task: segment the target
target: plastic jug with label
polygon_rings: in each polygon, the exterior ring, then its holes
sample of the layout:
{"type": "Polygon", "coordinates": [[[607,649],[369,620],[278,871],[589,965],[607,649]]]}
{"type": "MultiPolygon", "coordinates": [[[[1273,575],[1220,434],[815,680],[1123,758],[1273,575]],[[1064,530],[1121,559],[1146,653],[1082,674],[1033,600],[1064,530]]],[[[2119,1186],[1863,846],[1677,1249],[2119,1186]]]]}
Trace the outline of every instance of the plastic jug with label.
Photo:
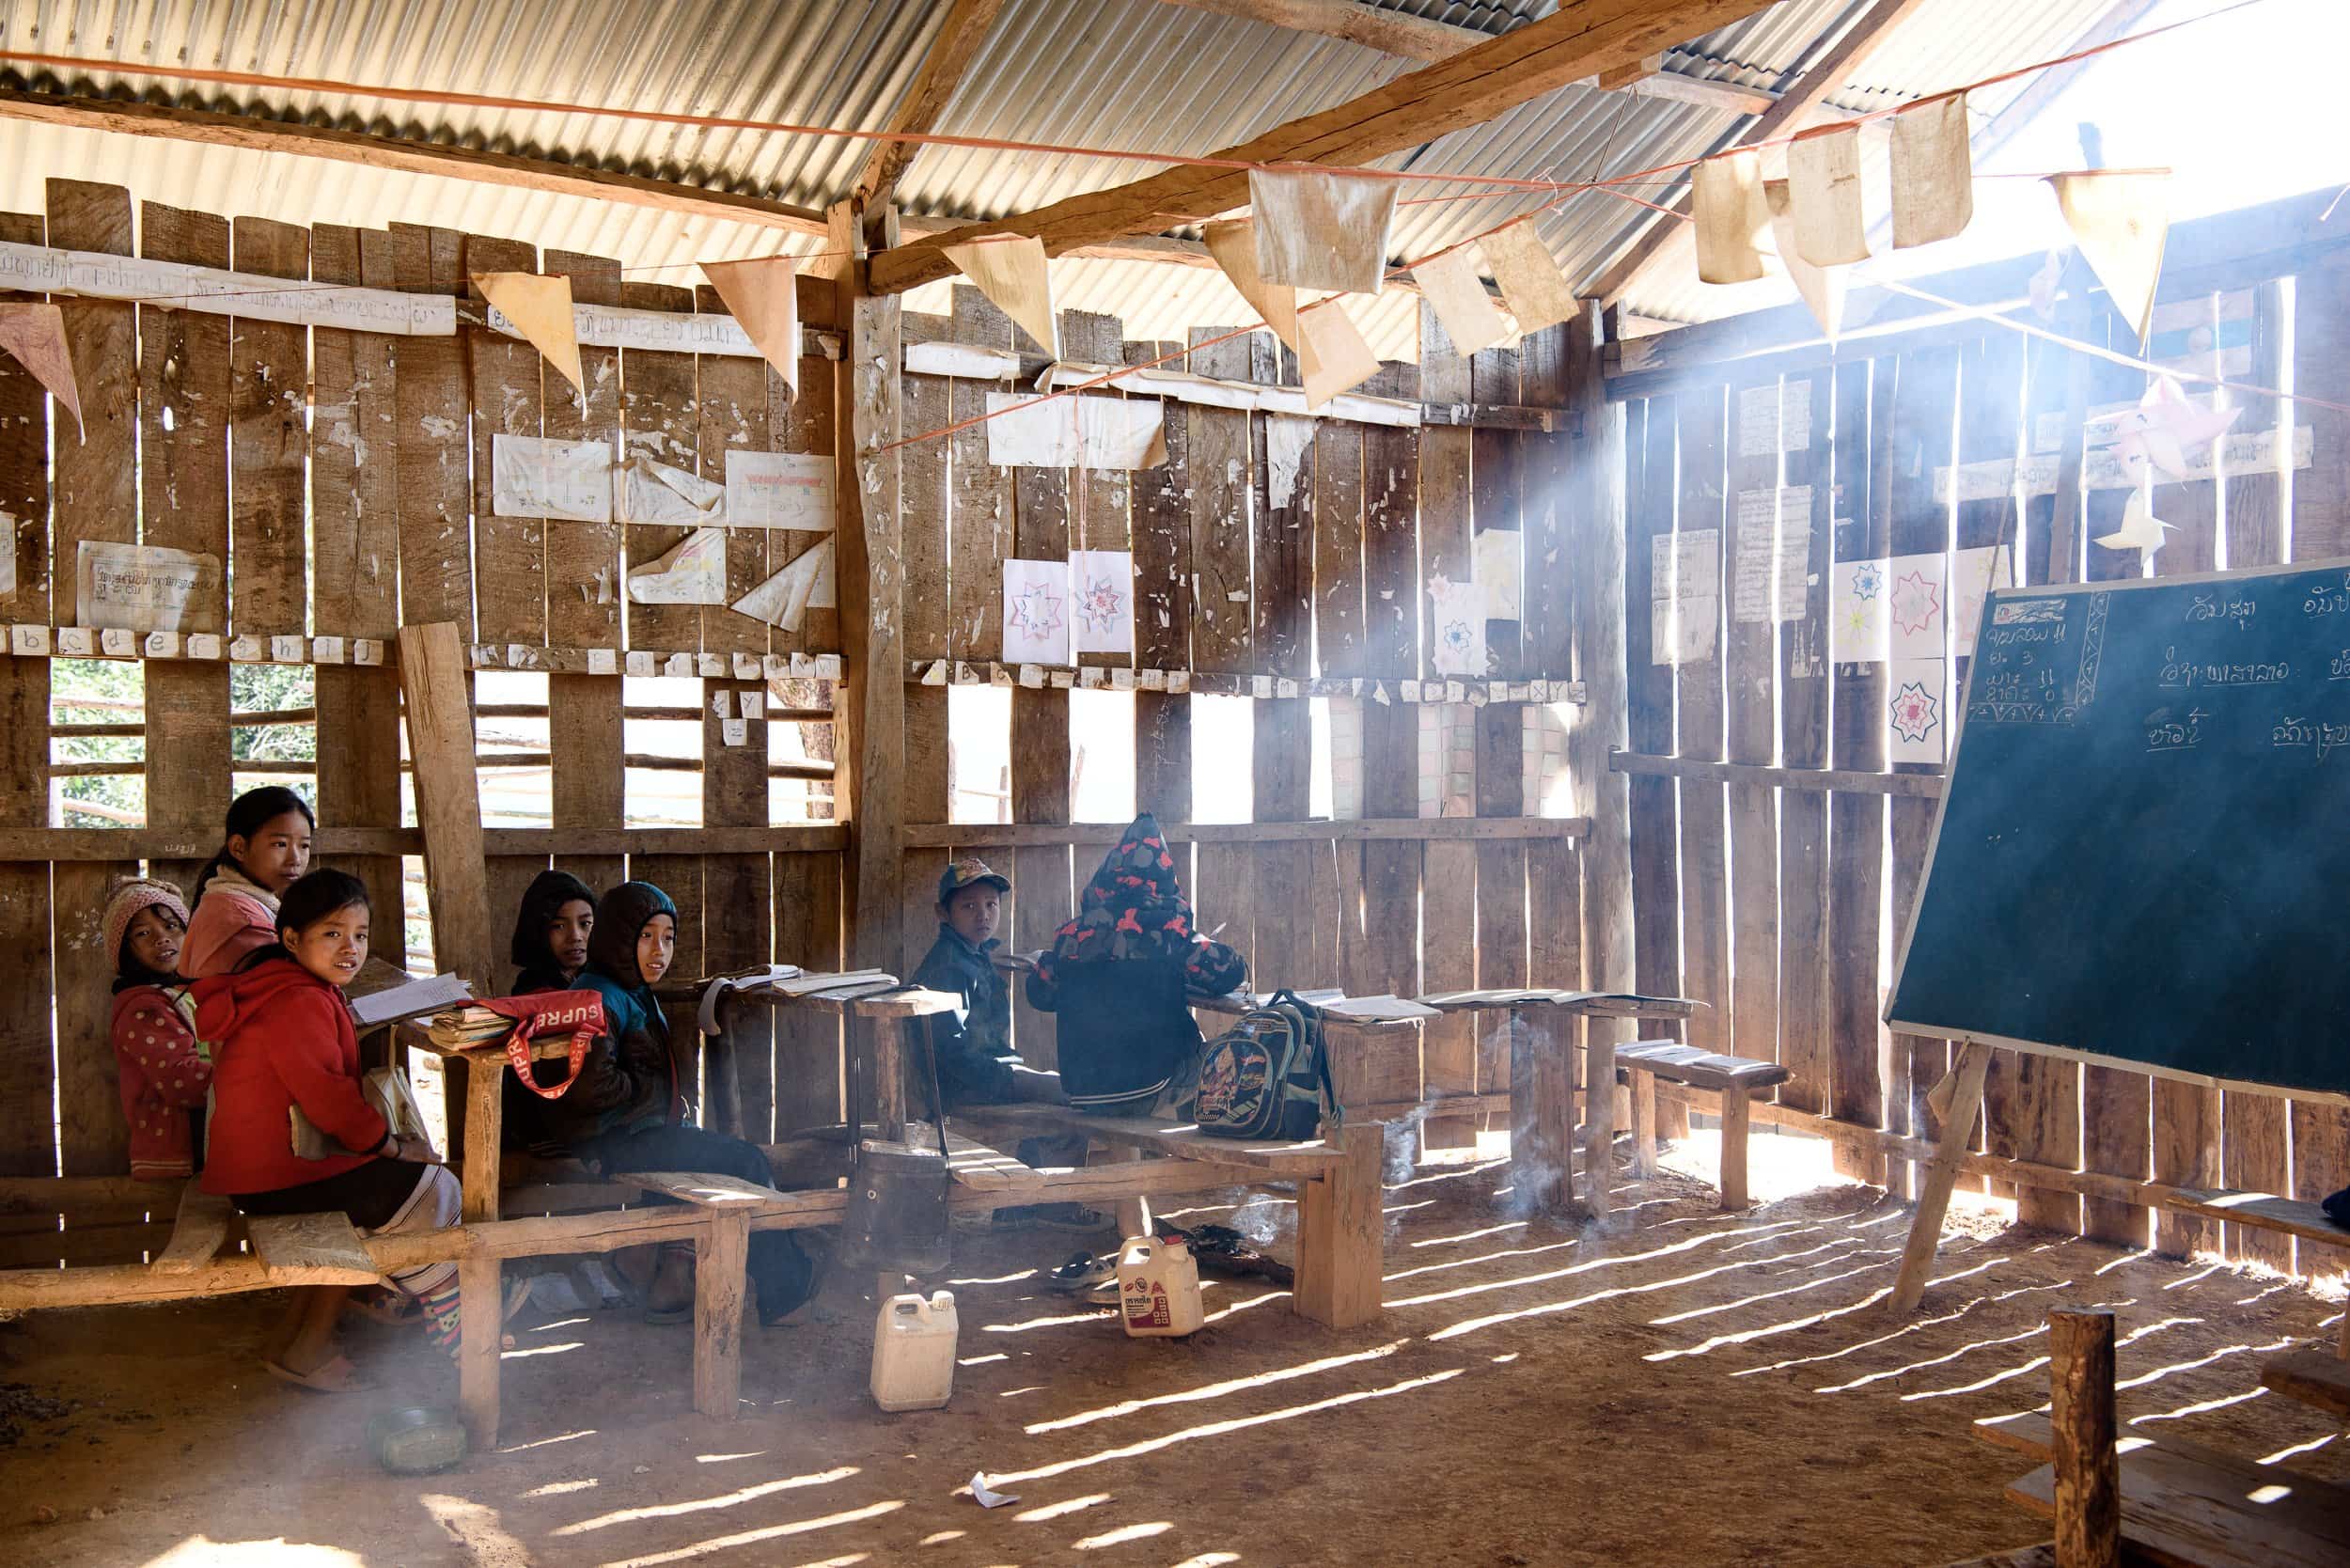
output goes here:
{"type": "Polygon", "coordinates": [[[1197,1262],[1183,1242],[1135,1236],[1122,1245],[1118,1269],[1120,1318],[1126,1333],[1132,1337],[1185,1337],[1202,1326],[1204,1316],[1197,1262]]]}
{"type": "Polygon", "coordinates": [[[927,1297],[911,1292],[885,1299],[877,1315],[870,1387],[876,1403],[885,1411],[895,1412],[943,1407],[951,1396],[958,1332],[957,1315],[952,1294],[942,1290],[927,1297]]]}

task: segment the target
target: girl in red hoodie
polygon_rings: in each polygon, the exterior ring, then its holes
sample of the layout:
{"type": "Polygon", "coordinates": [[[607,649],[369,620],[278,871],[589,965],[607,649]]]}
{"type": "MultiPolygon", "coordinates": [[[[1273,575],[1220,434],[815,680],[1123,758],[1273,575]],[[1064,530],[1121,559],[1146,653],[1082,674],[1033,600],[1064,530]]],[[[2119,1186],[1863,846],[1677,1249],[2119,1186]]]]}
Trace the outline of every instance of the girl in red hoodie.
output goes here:
{"type": "Polygon", "coordinates": [[[290,789],[270,786],[246,792],[230,804],[223,846],[198,875],[195,885],[196,907],[182,944],[181,972],[192,980],[229,974],[252,953],[277,942],[278,898],[306,870],[316,820],[308,805],[290,789]]]}
{"type": "MultiPolygon", "coordinates": [[[[274,944],[251,953],[235,973],[196,982],[197,1033],[215,1043],[213,1117],[203,1183],[205,1190],[227,1196],[246,1215],[344,1212],[364,1233],[432,1230],[457,1223],[461,1188],[427,1138],[397,1136],[361,1092],[362,1070],[352,1015],[342,992],[367,958],[370,910],[364,884],[346,872],[321,870],[293,882],[278,902],[274,944]],[[290,1115],[296,1110],[338,1151],[320,1159],[294,1153],[290,1115]]],[[[358,1386],[349,1361],[333,1351],[332,1332],[339,1293],[323,1291],[289,1344],[263,1364],[272,1373],[306,1388],[337,1392],[358,1386]]],[[[420,1300],[432,1342],[454,1355],[460,1325],[455,1263],[444,1262],[395,1272],[391,1281],[420,1300]]]]}
{"type": "Polygon", "coordinates": [[[165,1181],[193,1175],[212,1064],[193,1027],[194,1006],[177,966],[188,914],[178,888],[167,882],[131,877],[116,886],[102,917],[106,949],[118,962],[109,1032],[118,1065],[119,1097],[130,1130],[132,1176],[143,1181],[165,1181]]]}

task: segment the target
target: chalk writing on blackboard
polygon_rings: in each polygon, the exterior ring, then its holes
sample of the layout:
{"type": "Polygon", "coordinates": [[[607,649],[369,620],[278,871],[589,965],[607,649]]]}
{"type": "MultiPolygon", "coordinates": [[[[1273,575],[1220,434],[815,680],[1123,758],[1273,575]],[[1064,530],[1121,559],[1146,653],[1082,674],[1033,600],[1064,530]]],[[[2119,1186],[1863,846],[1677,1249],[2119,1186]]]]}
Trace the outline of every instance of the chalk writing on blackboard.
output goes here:
{"type": "Polygon", "coordinates": [[[2328,679],[2334,681],[2350,680],[2350,649],[2346,649],[2333,656],[2329,664],[2328,679]]]}
{"type": "Polygon", "coordinates": [[[2181,659],[2175,647],[2166,647],[2156,683],[2163,688],[2185,689],[2199,687],[2280,684],[2292,674],[2289,661],[2201,661],[2192,656],[2181,659]]]}
{"type": "Polygon", "coordinates": [[[1991,624],[1982,631],[1979,661],[1966,710],[1968,719],[2014,724],[2072,724],[2095,698],[2109,595],[2072,596],[1993,602],[1991,624]]]}
{"type": "Polygon", "coordinates": [[[2350,723],[2329,723],[2293,715],[2279,723],[2272,731],[2272,746],[2281,748],[2313,747],[2316,760],[2322,762],[2331,752],[2350,745],[2350,723]]]}
{"type": "Polygon", "coordinates": [[[2199,708],[2192,708],[2183,716],[2175,715],[2171,709],[2164,708],[2150,715],[2146,723],[2147,751],[2161,752],[2191,749],[2200,745],[2201,721],[2209,715],[2199,708]]]}
{"type": "Polygon", "coordinates": [[[2312,617],[2334,614],[2350,613],[2350,573],[2345,573],[2343,581],[2338,584],[2322,584],[2312,587],[2307,593],[2302,607],[2304,615],[2312,617]]]}
{"type": "Polygon", "coordinates": [[[2184,617],[2188,623],[2196,623],[2225,620],[2239,630],[2248,628],[2255,616],[2257,605],[2248,597],[2231,593],[2195,594],[2184,617]]]}

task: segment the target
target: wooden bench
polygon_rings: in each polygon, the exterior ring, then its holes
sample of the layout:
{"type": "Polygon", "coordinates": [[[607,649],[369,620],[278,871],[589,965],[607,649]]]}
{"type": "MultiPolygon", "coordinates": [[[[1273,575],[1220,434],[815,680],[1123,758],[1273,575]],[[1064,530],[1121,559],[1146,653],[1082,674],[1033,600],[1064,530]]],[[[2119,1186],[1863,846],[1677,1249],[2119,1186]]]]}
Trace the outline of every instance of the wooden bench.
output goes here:
{"type": "MultiPolygon", "coordinates": [[[[1068,1107],[1025,1104],[971,1107],[957,1119],[1034,1133],[1081,1134],[1120,1149],[1162,1156],[1158,1162],[1089,1168],[1065,1175],[1084,1178],[1120,1204],[1120,1228],[1136,1234],[1150,1223],[1145,1200],[1153,1165],[1180,1162],[1194,1168],[1203,1185],[1259,1185],[1270,1182],[1294,1184],[1298,1200],[1297,1282],[1292,1304],[1298,1314],[1337,1328],[1367,1323],[1382,1309],[1383,1225],[1380,1181],[1385,1128],[1379,1121],[1348,1121],[1337,1141],[1260,1142],[1208,1137],[1187,1124],[1159,1119],[1092,1116],[1068,1107]]],[[[1051,1184],[1022,1201],[1062,1200],[1058,1190],[1076,1184],[1051,1184]]]]}
{"type": "MultiPolygon", "coordinates": [[[[2163,1199],[2163,1206],[2214,1219],[2272,1231],[2322,1245],[2350,1248],[2350,1230],[2334,1222],[2318,1204],[2250,1191],[2176,1189],[2163,1199]]],[[[2333,1352],[2313,1345],[2264,1362],[2261,1379],[2269,1388],[2337,1415],[2350,1416],[2350,1312],[2345,1313],[2333,1352]]]]}
{"type": "Polygon", "coordinates": [[[1620,1074],[1627,1075],[1632,1090],[1635,1142],[1634,1174],[1641,1179],[1653,1175],[1656,1168],[1656,1124],[1655,1080],[1662,1079],[1719,1093],[1722,1126],[1720,1163],[1721,1209],[1741,1211],[1748,1205],[1748,1147],[1750,1097],[1790,1079],[1790,1070],[1778,1063],[1709,1052],[1675,1042],[1650,1042],[1618,1045],[1614,1054],[1620,1074]]]}
{"type": "MultiPolygon", "coordinates": [[[[2122,1541],[2142,1560],[2181,1568],[2308,1567],[2350,1563],[2350,1488],[2317,1481],[2279,1466],[2264,1466],[2170,1435],[2128,1427],[2119,1434],[2122,1541]]],[[[2055,1516],[2055,1434],[2048,1415],[2031,1412],[1975,1423],[1980,1438],[2020,1453],[2042,1466],[2007,1488],[2008,1498],[2046,1518],[2055,1516]]]]}
{"type": "Polygon", "coordinates": [[[383,1276],[365,1248],[364,1239],[344,1214],[336,1213],[241,1216],[228,1198],[206,1192],[192,1179],[183,1187],[170,1239],[146,1266],[159,1276],[192,1278],[210,1268],[229,1242],[240,1219],[269,1286],[376,1284],[383,1276]]]}

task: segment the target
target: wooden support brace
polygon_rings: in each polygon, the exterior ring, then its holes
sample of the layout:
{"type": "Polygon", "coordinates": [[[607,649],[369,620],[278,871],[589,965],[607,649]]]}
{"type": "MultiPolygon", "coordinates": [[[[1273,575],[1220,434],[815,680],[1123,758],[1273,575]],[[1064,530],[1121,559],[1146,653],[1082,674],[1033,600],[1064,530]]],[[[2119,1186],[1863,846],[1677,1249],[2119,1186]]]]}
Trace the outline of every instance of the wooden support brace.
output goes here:
{"type": "Polygon", "coordinates": [[[1632,1174],[1638,1180],[1653,1180],[1658,1168],[1656,1088],[1654,1074],[1635,1071],[1630,1076],[1634,1145],[1632,1174]]]}
{"type": "Polygon", "coordinates": [[[1535,1029],[1515,1008],[1508,1011],[1512,1127],[1511,1131],[1512,1184],[1519,1203],[1530,1212],[1555,1212],[1571,1197],[1574,1120],[1572,1090],[1567,1081],[1575,1028],[1574,1019],[1562,1019],[1551,1029],[1535,1029]]]}
{"type": "Polygon", "coordinates": [[[1915,1309],[1922,1295],[1962,1158],[1966,1155],[1973,1123],[1982,1105],[1991,1047],[1970,1041],[1963,1047],[1949,1115],[1926,1174],[1891,1301],[1891,1311],[1903,1314],[1915,1309]]]}
{"type": "MultiPolygon", "coordinates": [[[[1748,1206],[1748,1139],[1751,1100],[1747,1090],[1733,1087],[1722,1092],[1722,1118],[1719,1168],[1720,1208],[1725,1211],[1741,1211],[1748,1206]]],[[[1653,1075],[1643,1074],[1635,1076],[1649,1079],[1653,1096],[1653,1075]]]]}
{"type": "Polygon", "coordinates": [[[1299,1216],[1294,1309],[1300,1315],[1333,1327],[1351,1327],[1370,1321],[1382,1310],[1383,1224],[1380,1178],[1386,1134],[1382,1122],[1348,1122],[1336,1140],[1344,1157],[1319,1176],[1298,1182],[1299,1216]]]}
{"type": "Polygon", "coordinates": [[[707,1228],[696,1241],[695,1324],[696,1337],[694,1356],[695,1406],[699,1413],[713,1419],[732,1420],[737,1410],[741,1370],[741,1329],[746,1277],[750,1215],[713,1211],[707,1228]]]}
{"type": "Polygon", "coordinates": [[[2119,1458],[2116,1447],[2115,1363],[2115,1315],[2109,1310],[2060,1310],[2049,1315],[2049,1349],[2055,1478],[2056,1555],[2058,1568],[2118,1568],[2121,1561],[2121,1497],[2119,1458]]]}

